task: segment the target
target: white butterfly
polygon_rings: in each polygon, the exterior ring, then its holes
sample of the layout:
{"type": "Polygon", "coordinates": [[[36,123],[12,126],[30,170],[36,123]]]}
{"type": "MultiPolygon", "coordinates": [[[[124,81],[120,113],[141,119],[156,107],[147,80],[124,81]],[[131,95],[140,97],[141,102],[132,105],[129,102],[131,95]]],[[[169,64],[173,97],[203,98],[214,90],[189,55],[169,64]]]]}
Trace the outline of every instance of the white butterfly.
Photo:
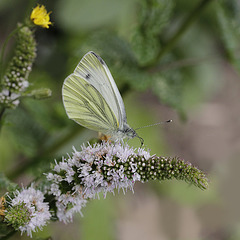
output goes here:
{"type": "Polygon", "coordinates": [[[72,74],[65,79],[62,90],[63,101],[68,117],[84,127],[109,135],[115,140],[126,138],[124,137],[131,138],[138,137],[143,144],[143,141],[131,127],[127,123],[126,114],[124,104],[121,96],[114,80],[107,66],[101,57],[91,51],[85,54],[72,74]]]}

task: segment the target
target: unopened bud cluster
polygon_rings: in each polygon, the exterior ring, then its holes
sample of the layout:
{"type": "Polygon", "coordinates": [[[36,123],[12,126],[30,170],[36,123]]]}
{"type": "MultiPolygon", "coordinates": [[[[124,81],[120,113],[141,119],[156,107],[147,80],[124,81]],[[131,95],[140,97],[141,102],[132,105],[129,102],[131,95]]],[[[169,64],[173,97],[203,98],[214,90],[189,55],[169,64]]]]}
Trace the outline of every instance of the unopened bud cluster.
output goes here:
{"type": "Polygon", "coordinates": [[[31,73],[33,61],[35,60],[36,54],[36,43],[33,34],[32,30],[26,26],[19,26],[19,29],[17,33],[16,40],[16,45],[14,54],[8,66],[4,76],[1,81],[0,90],[0,104],[2,104],[6,107],[16,107],[19,103],[19,98],[23,92],[27,89],[29,85],[28,78],[30,71],[31,73]]]}

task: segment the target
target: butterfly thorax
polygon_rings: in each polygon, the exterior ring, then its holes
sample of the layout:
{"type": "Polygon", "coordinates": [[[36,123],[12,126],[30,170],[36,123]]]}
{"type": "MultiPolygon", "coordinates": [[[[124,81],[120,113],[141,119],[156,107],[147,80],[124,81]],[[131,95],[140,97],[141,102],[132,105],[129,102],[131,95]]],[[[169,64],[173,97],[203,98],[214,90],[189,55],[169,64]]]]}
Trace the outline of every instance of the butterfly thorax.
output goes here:
{"type": "Polygon", "coordinates": [[[121,139],[122,138],[133,138],[137,136],[138,136],[134,129],[131,128],[127,123],[123,123],[123,127],[118,129],[116,135],[117,135],[116,137],[121,139]]]}

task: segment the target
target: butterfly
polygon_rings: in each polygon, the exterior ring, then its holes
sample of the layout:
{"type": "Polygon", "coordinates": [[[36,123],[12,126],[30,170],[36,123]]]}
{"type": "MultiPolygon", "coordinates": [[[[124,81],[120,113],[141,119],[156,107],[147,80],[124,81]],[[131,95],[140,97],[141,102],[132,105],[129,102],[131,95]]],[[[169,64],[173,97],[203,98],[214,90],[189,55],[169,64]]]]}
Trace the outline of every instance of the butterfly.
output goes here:
{"type": "Polygon", "coordinates": [[[126,113],[122,97],[121,96],[116,84],[106,64],[101,57],[92,51],[90,51],[83,56],[73,73],[68,76],[64,81],[62,89],[63,103],[68,117],[84,127],[100,132],[107,135],[110,135],[113,140],[120,140],[124,138],[131,138],[138,137],[143,145],[143,140],[127,123],[126,113]]]}

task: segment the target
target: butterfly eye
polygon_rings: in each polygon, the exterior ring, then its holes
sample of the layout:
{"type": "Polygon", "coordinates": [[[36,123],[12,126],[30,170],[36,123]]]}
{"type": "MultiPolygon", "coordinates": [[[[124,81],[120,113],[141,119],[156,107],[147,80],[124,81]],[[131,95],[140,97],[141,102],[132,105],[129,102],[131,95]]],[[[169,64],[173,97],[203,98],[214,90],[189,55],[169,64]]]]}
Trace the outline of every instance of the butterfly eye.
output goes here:
{"type": "Polygon", "coordinates": [[[89,79],[91,75],[89,74],[90,73],[86,74],[85,78],[88,79],[89,79]]]}

